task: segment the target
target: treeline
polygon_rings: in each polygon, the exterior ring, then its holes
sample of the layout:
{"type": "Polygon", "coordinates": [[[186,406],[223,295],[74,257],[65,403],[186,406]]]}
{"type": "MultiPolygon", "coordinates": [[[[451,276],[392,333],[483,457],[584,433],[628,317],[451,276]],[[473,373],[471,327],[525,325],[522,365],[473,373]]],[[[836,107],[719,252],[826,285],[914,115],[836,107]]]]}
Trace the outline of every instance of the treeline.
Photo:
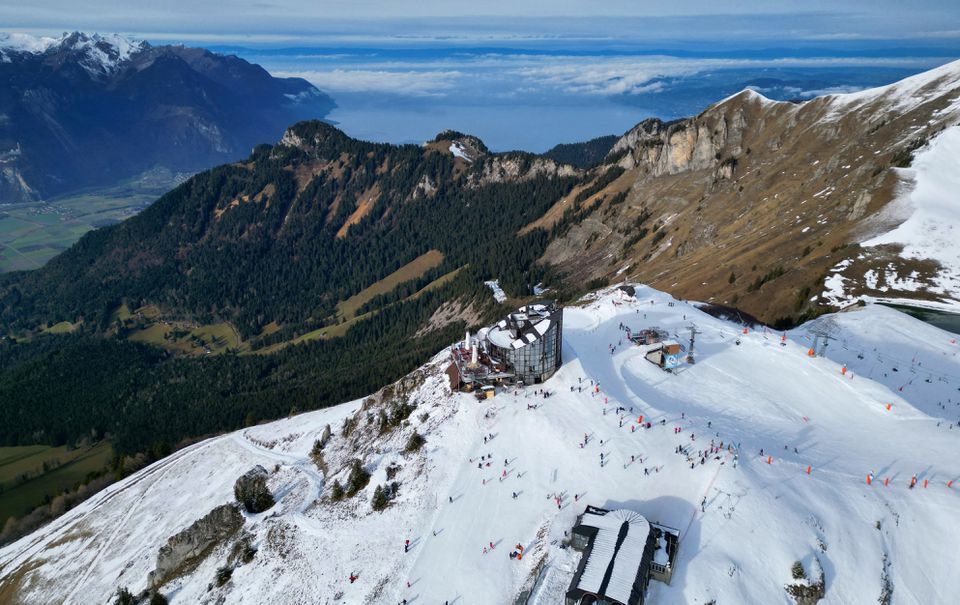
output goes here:
{"type": "Polygon", "coordinates": [[[601,162],[610,151],[619,138],[615,135],[606,135],[582,142],[569,144],[558,144],[543,154],[546,157],[558,162],[569,164],[585,169],[595,166],[601,162]]]}

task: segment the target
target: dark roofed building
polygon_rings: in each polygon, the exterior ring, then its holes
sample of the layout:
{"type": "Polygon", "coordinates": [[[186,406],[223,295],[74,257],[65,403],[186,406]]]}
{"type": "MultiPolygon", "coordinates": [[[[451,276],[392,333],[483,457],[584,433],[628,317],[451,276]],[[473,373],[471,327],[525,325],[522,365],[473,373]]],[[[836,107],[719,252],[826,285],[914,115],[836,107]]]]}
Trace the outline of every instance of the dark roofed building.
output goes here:
{"type": "Polygon", "coordinates": [[[506,365],[514,375],[516,380],[528,384],[540,383],[548,379],[562,364],[561,352],[562,348],[562,309],[551,302],[542,302],[527,305],[510,314],[488,330],[485,335],[491,356],[506,365]]]}
{"type": "Polygon", "coordinates": [[[572,547],[584,552],[565,599],[565,605],[642,605],[651,575],[656,579],[669,582],[679,534],[674,530],[650,523],[637,512],[621,509],[611,511],[588,505],[572,532],[572,547]]]}

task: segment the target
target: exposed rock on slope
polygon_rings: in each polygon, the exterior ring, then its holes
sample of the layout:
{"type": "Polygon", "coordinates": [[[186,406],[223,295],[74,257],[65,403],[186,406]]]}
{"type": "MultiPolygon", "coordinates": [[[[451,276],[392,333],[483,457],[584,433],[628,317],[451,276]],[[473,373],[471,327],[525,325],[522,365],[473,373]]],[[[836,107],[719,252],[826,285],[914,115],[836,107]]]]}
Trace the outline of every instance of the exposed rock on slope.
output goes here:
{"type": "Polygon", "coordinates": [[[157,556],[156,568],[148,574],[148,588],[157,588],[179,574],[187,573],[197,566],[206,554],[217,544],[234,534],[243,524],[243,518],[236,504],[224,504],[213,509],[208,514],[194,522],[191,526],[170,538],[165,545],[161,547],[157,556]]]}
{"type": "Polygon", "coordinates": [[[274,498],[267,486],[267,471],[262,466],[257,465],[236,480],[234,487],[234,494],[238,501],[248,513],[260,513],[274,505],[274,498]]]}

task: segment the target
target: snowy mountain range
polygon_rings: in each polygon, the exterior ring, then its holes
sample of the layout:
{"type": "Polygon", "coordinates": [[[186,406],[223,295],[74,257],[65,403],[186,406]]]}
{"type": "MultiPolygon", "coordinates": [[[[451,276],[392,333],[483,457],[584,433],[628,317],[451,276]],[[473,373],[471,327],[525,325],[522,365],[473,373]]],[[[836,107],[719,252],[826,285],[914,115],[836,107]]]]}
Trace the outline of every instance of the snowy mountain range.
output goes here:
{"type": "Polygon", "coordinates": [[[107,602],[120,585],[141,593],[164,545],[190,544],[193,549],[157,588],[172,603],[366,603],[560,603],[582,555],[567,546],[568,532],[586,505],[629,509],[680,531],[680,544],[671,584],[650,583],[648,603],[793,603],[792,594],[818,594],[802,603],[949,603],[960,588],[951,553],[960,538],[955,516],[960,508],[960,469],[951,453],[960,448],[960,361],[956,337],[891,309],[872,305],[826,316],[783,335],[720,320],[656,290],[638,285],[633,296],[615,288],[599,291],[564,309],[564,366],[542,386],[504,390],[489,400],[452,392],[446,376],[447,350],[404,379],[363,399],[198,442],[118,483],[34,534],[0,549],[0,597],[5,602],[107,602]],[[644,359],[644,350],[626,341],[624,327],[636,330],[655,324],[684,340],[690,325],[697,326],[696,363],[667,373],[644,359]],[[218,534],[210,511],[234,500],[233,481],[255,465],[264,466],[276,503],[261,513],[248,513],[218,534]],[[333,484],[350,485],[357,465],[370,476],[353,495],[333,499],[333,484]],[[374,493],[385,486],[393,494],[382,513],[370,508],[374,493]],[[507,556],[517,543],[525,547],[522,561],[507,556]]]}
{"type": "Polygon", "coordinates": [[[78,32],[64,33],[60,38],[46,37],[38,37],[15,33],[0,33],[0,62],[12,62],[21,55],[41,55],[49,53],[70,55],[93,76],[113,73],[135,54],[151,48],[146,41],[133,39],[117,34],[95,34],[89,35],[78,32]]]}
{"type": "Polygon", "coordinates": [[[274,78],[263,69],[238,58],[182,46],[157,46],[122,36],[73,32],[54,38],[11,33],[0,34],[0,202],[43,199],[83,187],[110,184],[160,165],[175,171],[193,172],[245,156],[255,144],[277,139],[288,124],[300,119],[324,117],[334,105],[331,99],[301,78],[274,78]]]}

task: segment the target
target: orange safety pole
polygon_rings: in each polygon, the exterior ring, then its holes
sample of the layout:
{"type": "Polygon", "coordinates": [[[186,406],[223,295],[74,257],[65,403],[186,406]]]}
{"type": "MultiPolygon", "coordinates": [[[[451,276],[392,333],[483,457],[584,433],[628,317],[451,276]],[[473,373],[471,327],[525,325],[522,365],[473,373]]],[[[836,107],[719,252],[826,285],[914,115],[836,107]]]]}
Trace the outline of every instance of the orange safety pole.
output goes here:
{"type": "Polygon", "coordinates": [[[926,489],[928,484],[928,479],[924,479],[923,484],[924,489],[926,489]]]}
{"type": "Polygon", "coordinates": [[[952,487],[953,481],[954,480],[951,480],[947,482],[947,487],[950,488],[952,487]]]}
{"type": "Polygon", "coordinates": [[[884,486],[887,487],[889,482],[889,478],[885,478],[884,481],[884,486]]]}
{"type": "Polygon", "coordinates": [[[811,466],[808,466],[806,470],[806,472],[809,476],[811,473],[811,466]]]}
{"type": "Polygon", "coordinates": [[[638,424],[642,424],[643,420],[643,415],[639,415],[638,420],[638,424]]]}
{"type": "Polygon", "coordinates": [[[871,485],[872,483],[872,477],[869,473],[866,477],[866,481],[867,485],[871,485]]]}
{"type": "Polygon", "coordinates": [[[767,461],[767,463],[768,465],[772,463],[772,456],[768,456],[767,461]]]}

